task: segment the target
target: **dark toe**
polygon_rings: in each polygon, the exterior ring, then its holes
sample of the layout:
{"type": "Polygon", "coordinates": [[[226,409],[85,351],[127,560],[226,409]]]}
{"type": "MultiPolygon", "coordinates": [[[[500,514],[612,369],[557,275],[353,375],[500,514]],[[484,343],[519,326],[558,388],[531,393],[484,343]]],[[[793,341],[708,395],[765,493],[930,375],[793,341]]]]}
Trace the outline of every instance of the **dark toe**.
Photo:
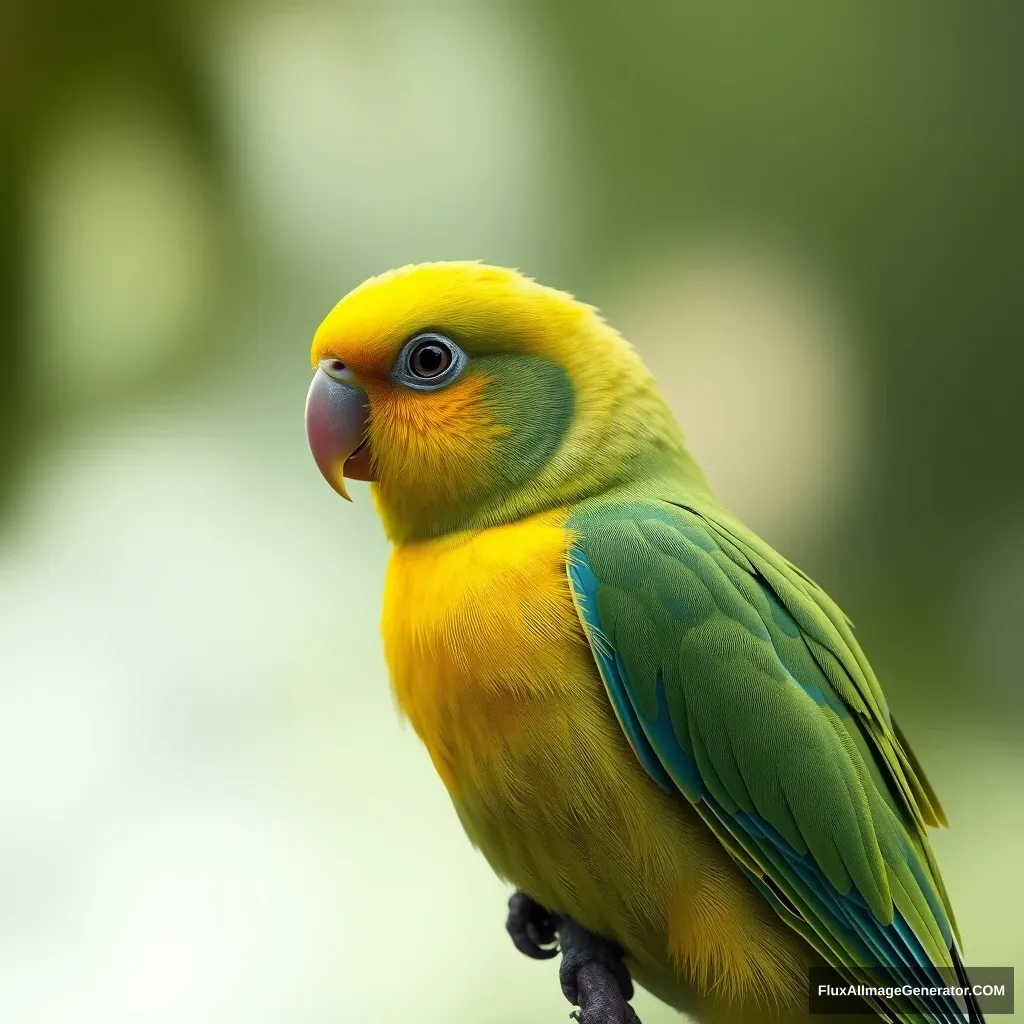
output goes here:
{"type": "MultiPolygon", "coordinates": [[[[559,925],[559,936],[562,952],[559,978],[563,993],[570,1003],[582,1006],[580,972],[589,965],[598,965],[604,978],[613,983],[611,987],[616,989],[622,1001],[627,1001],[633,997],[633,985],[621,951],[616,944],[593,934],[566,918],[559,925]]],[[[595,995],[602,994],[595,988],[595,995]]]]}
{"type": "Polygon", "coordinates": [[[558,949],[551,944],[555,942],[557,920],[554,916],[525,893],[518,891],[509,899],[509,911],[506,923],[506,928],[517,950],[529,957],[540,960],[549,959],[557,955],[558,949]]]}
{"type": "Polygon", "coordinates": [[[624,999],[617,982],[601,964],[590,963],[579,970],[579,996],[581,1009],[572,1015],[581,1024],[642,1024],[633,1007],[624,999]]]}

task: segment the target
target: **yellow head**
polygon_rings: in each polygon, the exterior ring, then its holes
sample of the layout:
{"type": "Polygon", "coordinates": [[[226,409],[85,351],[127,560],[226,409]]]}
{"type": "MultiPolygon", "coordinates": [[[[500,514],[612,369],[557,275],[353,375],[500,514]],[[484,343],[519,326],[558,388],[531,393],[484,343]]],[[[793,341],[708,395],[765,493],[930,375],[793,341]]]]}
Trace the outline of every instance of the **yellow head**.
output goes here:
{"type": "Polygon", "coordinates": [[[315,374],[307,402],[307,429],[313,454],[327,479],[345,497],[344,477],[371,480],[388,536],[400,541],[511,521],[540,510],[570,504],[662,468],[666,460],[687,462],[680,435],[651,378],[631,347],[588,306],[509,270],[476,263],[433,263],[402,268],[366,281],[338,303],[317,330],[311,350],[315,374]]]}

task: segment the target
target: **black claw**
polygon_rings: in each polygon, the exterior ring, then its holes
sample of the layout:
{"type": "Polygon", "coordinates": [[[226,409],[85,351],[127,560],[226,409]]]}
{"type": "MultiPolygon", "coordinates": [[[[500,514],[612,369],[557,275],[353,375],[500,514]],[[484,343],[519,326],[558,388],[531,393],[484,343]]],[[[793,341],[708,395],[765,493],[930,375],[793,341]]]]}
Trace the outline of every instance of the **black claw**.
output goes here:
{"type": "Polygon", "coordinates": [[[517,950],[529,957],[539,960],[550,959],[557,955],[559,949],[551,944],[556,942],[557,917],[549,912],[525,893],[518,891],[510,899],[506,928],[517,950]]]}

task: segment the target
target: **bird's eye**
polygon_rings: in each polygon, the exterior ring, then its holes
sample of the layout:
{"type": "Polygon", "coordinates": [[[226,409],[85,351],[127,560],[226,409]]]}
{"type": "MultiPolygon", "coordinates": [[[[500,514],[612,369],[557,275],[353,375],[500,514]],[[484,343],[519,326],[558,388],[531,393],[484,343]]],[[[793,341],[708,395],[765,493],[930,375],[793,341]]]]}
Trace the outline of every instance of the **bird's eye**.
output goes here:
{"type": "Polygon", "coordinates": [[[444,373],[452,363],[452,351],[444,341],[437,337],[433,337],[423,341],[413,348],[409,356],[409,370],[417,377],[425,379],[433,379],[444,373]]]}
{"type": "Polygon", "coordinates": [[[433,391],[446,387],[458,378],[468,363],[468,357],[456,343],[444,334],[431,330],[417,333],[406,342],[398,356],[391,372],[391,378],[406,387],[422,391],[433,391]]]}

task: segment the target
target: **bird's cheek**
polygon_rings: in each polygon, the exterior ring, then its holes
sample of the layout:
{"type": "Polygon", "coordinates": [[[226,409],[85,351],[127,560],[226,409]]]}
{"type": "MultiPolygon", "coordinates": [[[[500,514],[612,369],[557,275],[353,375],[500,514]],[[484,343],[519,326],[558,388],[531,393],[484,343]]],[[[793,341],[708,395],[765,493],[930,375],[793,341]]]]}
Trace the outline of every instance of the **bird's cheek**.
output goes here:
{"type": "Polygon", "coordinates": [[[467,500],[482,486],[489,486],[493,479],[496,444],[508,429],[493,424],[488,408],[479,400],[484,383],[471,377],[437,393],[411,394],[370,388],[369,445],[373,477],[389,497],[414,500],[429,505],[467,500]]]}

